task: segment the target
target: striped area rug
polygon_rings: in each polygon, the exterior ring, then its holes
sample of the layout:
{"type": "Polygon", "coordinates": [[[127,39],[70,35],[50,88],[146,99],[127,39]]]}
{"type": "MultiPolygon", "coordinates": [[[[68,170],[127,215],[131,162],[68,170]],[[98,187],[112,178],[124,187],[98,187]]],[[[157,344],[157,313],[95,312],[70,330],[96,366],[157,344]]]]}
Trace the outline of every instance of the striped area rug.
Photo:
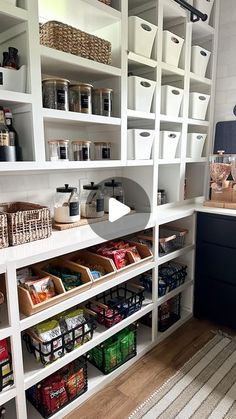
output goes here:
{"type": "Polygon", "coordinates": [[[158,390],[129,416],[129,419],[190,419],[236,419],[236,341],[227,337],[217,335],[210,341],[198,352],[172,377],[158,390]]]}

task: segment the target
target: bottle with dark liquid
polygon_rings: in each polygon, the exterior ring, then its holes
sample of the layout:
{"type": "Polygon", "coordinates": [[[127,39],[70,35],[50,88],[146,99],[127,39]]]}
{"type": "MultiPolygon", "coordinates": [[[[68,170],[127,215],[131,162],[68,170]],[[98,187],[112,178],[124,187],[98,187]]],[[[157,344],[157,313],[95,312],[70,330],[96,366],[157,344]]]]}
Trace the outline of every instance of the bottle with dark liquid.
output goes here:
{"type": "Polygon", "coordinates": [[[8,109],[4,109],[5,115],[6,124],[9,130],[10,140],[10,144],[11,146],[15,146],[16,154],[16,159],[17,161],[21,161],[22,159],[22,151],[19,145],[18,136],[18,135],[13,125],[13,118],[11,110],[7,108],[8,109]]]}
{"type": "Polygon", "coordinates": [[[6,124],[5,116],[3,107],[0,106],[0,146],[10,146],[10,133],[8,128],[6,124]]]}

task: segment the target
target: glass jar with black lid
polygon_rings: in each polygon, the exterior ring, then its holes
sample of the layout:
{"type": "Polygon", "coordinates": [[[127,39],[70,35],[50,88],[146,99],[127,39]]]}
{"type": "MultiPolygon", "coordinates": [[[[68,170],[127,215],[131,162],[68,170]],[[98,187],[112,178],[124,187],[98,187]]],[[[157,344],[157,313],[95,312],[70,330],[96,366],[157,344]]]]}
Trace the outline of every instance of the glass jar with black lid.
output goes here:
{"type": "Polygon", "coordinates": [[[48,108],[66,111],[70,110],[69,109],[69,103],[68,98],[69,84],[70,84],[69,80],[61,78],[47,78],[42,81],[43,99],[43,107],[48,108]]]}
{"type": "Polygon", "coordinates": [[[56,190],[56,195],[54,205],[54,218],[55,222],[60,223],[72,223],[76,222],[80,220],[80,207],[79,196],[77,192],[77,187],[72,187],[65,183],[64,187],[58,187],[56,190]]]}
{"type": "Polygon", "coordinates": [[[94,182],[89,183],[91,184],[85,185],[83,186],[83,190],[81,194],[81,215],[86,218],[98,218],[103,216],[104,214],[104,195],[99,185],[94,184],[94,182]]]}
{"type": "Polygon", "coordinates": [[[112,198],[113,198],[117,200],[122,203],[124,203],[125,202],[124,197],[124,190],[121,182],[118,181],[114,179],[111,179],[113,180],[104,183],[104,208],[105,212],[109,212],[109,199],[112,198]]]}

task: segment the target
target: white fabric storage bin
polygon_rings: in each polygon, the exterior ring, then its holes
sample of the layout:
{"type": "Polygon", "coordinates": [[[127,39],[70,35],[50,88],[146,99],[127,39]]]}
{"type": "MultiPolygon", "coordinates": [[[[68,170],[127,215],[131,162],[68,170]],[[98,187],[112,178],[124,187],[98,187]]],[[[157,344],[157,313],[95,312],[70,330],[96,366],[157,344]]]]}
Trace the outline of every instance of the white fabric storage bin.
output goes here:
{"type": "Polygon", "coordinates": [[[189,117],[195,119],[201,120],[205,120],[208,106],[210,98],[210,95],[195,92],[191,92],[189,95],[189,117]]]}
{"type": "Polygon", "coordinates": [[[207,68],[211,54],[211,52],[199,46],[192,46],[191,53],[191,70],[193,73],[202,77],[205,77],[207,68]]]}
{"type": "Polygon", "coordinates": [[[187,157],[193,158],[197,159],[202,157],[202,153],[207,134],[197,133],[189,133],[187,137],[187,157]]]}
{"type": "Polygon", "coordinates": [[[136,76],[129,76],[128,79],[128,108],[134,110],[150,113],[154,93],[156,85],[156,82],[151,80],[136,76]]]}
{"type": "Polygon", "coordinates": [[[159,144],[159,158],[162,159],[173,159],[176,157],[176,153],[181,133],[182,132],[170,131],[160,131],[159,144]]]}
{"type": "Polygon", "coordinates": [[[195,8],[199,10],[203,13],[208,15],[208,17],[206,21],[203,23],[209,24],[209,22],[213,5],[214,4],[214,0],[194,0],[194,4],[193,4],[195,8]]]}
{"type": "Polygon", "coordinates": [[[157,26],[154,25],[136,16],[130,16],[128,19],[128,50],[141,55],[150,58],[155,38],[157,31],[157,26]]]}
{"type": "Polygon", "coordinates": [[[8,90],[18,92],[25,93],[26,89],[26,65],[22,65],[19,70],[10,69],[6,68],[0,67],[0,90],[8,90]]]}
{"type": "Polygon", "coordinates": [[[179,115],[183,97],[183,89],[178,88],[168,85],[163,85],[165,86],[161,86],[161,114],[166,115],[178,117],[179,115]]]}
{"type": "Polygon", "coordinates": [[[181,53],[184,42],[184,39],[167,30],[163,30],[163,62],[178,67],[181,53]]]}
{"type": "Polygon", "coordinates": [[[151,158],[152,147],[155,134],[154,130],[131,129],[130,128],[127,132],[127,158],[130,159],[142,160],[146,160],[151,158]]]}

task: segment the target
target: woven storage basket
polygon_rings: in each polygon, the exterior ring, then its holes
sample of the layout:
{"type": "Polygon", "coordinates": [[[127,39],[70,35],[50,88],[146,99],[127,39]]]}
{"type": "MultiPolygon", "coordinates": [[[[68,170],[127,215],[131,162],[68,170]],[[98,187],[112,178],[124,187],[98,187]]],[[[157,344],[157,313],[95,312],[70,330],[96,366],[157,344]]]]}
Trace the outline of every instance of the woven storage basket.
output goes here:
{"type": "Polygon", "coordinates": [[[13,202],[15,203],[0,204],[0,210],[6,214],[7,216],[9,243],[13,246],[37,240],[49,237],[52,232],[52,225],[50,211],[47,207],[44,207],[36,204],[21,202],[13,202]]]}
{"type": "Polygon", "coordinates": [[[9,245],[8,234],[7,217],[5,214],[0,214],[0,249],[3,248],[8,247],[9,245]]]}
{"type": "Polygon", "coordinates": [[[111,64],[111,43],[107,41],[89,34],[73,27],[57,21],[49,21],[39,26],[40,34],[40,43],[45,46],[75,55],[90,59],[107,64],[111,64]]]}
{"type": "Polygon", "coordinates": [[[110,5],[111,4],[111,0],[98,0],[101,2],[107,5],[110,5]]]}

